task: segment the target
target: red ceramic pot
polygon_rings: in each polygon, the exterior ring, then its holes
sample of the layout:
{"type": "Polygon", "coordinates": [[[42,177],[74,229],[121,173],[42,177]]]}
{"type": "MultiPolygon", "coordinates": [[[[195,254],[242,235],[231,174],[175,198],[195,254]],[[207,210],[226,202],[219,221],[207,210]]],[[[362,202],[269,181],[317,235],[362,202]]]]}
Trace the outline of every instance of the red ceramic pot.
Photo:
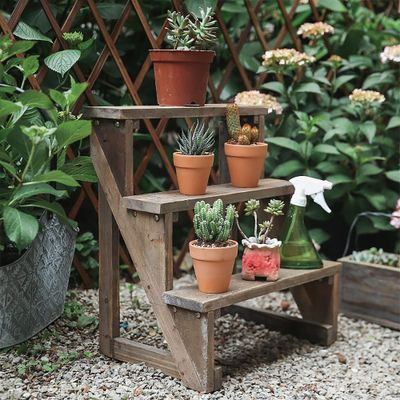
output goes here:
{"type": "Polygon", "coordinates": [[[280,260],[279,246],[272,248],[264,247],[256,248],[252,248],[245,247],[242,259],[242,278],[245,280],[254,280],[257,278],[264,278],[268,281],[275,281],[279,279],[280,260]]]}

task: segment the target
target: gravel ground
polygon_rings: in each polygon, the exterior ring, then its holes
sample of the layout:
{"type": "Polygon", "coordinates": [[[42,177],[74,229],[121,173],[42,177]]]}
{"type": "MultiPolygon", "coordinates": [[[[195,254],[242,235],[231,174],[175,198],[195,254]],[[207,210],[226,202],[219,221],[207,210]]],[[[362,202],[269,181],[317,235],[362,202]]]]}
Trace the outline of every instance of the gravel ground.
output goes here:
{"type": "MultiPolygon", "coordinates": [[[[247,322],[235,316],[224,316],[216,322],[215,334],[217,362],[222,365],[224,373],[222,390],[212,394],[200,394],[186,388],[178,381],[142,364],[121,363],[102,356],[98,351],[97,312],[97,291],[70,291],[65,315],[36,337],[25,344],[0,352],[0,399],[144,399],[181,400],[232,399],[239,400],[262,399],[376,399],[389,400],[400,399],[400,333],[377,325],[340,316],[338,340],[329,348],[324,348],[296,338],[267,330],[262,326],[247,322]]],[[[123,284],[121,295],[122,335],[163,348],[166,346],[143,291],[142,287],[123,284]]],[[[248,301],[251,305],[295,315],[299,313],[289,293],[283,292],[248,301]]]]}

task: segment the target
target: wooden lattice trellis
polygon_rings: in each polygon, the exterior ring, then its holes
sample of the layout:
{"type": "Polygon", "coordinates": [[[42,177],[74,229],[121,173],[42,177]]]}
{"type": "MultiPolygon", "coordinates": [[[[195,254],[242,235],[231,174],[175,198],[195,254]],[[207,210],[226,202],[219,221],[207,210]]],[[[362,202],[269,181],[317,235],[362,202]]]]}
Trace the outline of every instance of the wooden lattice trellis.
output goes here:
{"type": "MultiPolygon", "coordinates": [[[[73,71],[80,82],[88,82],[88,88],[76,104],[74,112],[79,112],[85,102],[91,105],[97,105],[96,99],[91,90],[97,81],[108,59],[112,58],[134,104],[141,105],[142,101],[138,93],[148,72],[152,66],[148,54],[135,77],[130,76],[116,45],[130,14],[136,13],[149,44],[149,48],[156,49],[162,47],[166,31],[166,20],[163,24],[161,31],[156,36],[147,19],[140,0],[127,0],[121,14],[110,32],[100,12],[95,0],[74,0],[64,21],[58,21],[47,0],[38,0],[55,34],[55,38],[51,48],[51,52],[67,49],[69,44],[62,38],[62,33],[72,29],[82,6],[87,5],[96,23],[105,43],[89,75],[84,74],[78,63],[74,65],[73,71]]],[[[220,103],[223,90],[228,83],[234,71],[238,72],[244,87],[248,90],[260,88],[267,78],[267,74],[261,74],[254,83],[240,60],[240,52],[252,33],[254,32],[263,49],[268,50],[270,46],[263,31],[259,18],[259,14],[264,0],[251,1],[243,0],[243,10],[248,16],[248,22],[234,41],[220,11],[225,0],[218,0],[215,12],[219,27],[231,55],[231,59],[224,68],[218,83],[214,83],[210,77],[209,86],[212,102],[220,103]]],[[[153,154],[157,151],[164,165],[172,184],[177,187],[176,174],[166,151],[161,142],[161,137],[167,127],[168,119],[162,117],[156,125],[150,120],[144,120],[145,126],[152,139],[134,173],[134,183],[135,193],[139,193],[139,183],[144,174],[153,154]]],[[[279,48],[288,33],[296,49],[301,50],[301,44],[292,22],[300,0],[294,0],[288,12],[283,0],[276,0],[277,9],[282,15],[284,23],[280,29],[272,48],[279,48]]],[[[98,208],[97,196],[91,184],[84,183],[76,200],[69,212],[70,218],[76,218],[85,200],[89,200],[96,212],[98,208]]],[[[8,20],[0,14],[0,27],[3,32],[10,34],[22,18],[30,0],[19,0],[8,20]]],[[[48,69],[43,65],[36,76],[30,77],[29,82],[33,89],[40,89],[48,69]]],[[[73,262],[87,288],[91,286],[91,279],[76,256],[73,262]]],[[[190,233],[175,261],[175,269],[177,272],[187,250],[188,243],[193,233],[190,233]]],[[[321,21],[324,15],[320,15],[313,0],[308,0],[314,20],[321,21]]],[[[130,273],[135,271],[123,246],[120,246],[120,256],[124,263],[130,265],[130,273]]],[[[177,10],[183,10],[183,0],[171,0],[171,7],[177,10]]],[[[73,151],[69,150],[68,155],[72,160],[75,156],[73,151]]],[[[372,2],[366,0],[366,6],[373,8],[372,2]]],[[[213,181],[217,179],[213,173],[213,181]]],[[[329,52],[329,44],[326,43],[329,52]]]]}

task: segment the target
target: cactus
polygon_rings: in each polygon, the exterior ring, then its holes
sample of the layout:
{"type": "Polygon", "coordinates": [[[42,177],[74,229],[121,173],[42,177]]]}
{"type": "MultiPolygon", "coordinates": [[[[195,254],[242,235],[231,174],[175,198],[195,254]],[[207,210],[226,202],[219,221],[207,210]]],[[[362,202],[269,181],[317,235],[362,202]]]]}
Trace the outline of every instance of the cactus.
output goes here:
{"type": "Polygon", "coordinates": [[[237,142],[238,144],[243,145],[250,145],[251,143],[249,139],[246,135],[239,135],[237,142]]]}
{"type": "Polygon", "coordinates": [[[257,127],[255,126],[254,125],[251,129],[250,134],[251,138],[251,142],[254,143],[256,143],[258,141],[259,137],[259,131],[257,127]]]}
{"type": "Polygon", "coordinates": [[[181,134],[177,140],[178,147],[178,151],[185,155],[203,155],[212,152],[215,145],[214,132],[210,128],[206,128],[204,123],[200,124],[198,119],[186,133],[182,130],[181,134]]]}
{"type": "Polygon", "coordinates": [[[204,245],[213,245],[222,246],[227,242],[230,237],[236,211],[234,205],[227,205],[224,217],[224,208],[222,200],[220,198],[214,202],[212,206],[202,201],[196,202],[194,209],[194,217],[193,221],[195,232],[200,243],[204,245]]]}
{"type": "Polygon", "coordinates": [[[237,105],[233,103],[234,104],[228,104],[226,110],[226,119],[228,130],[229,135],[232,141],[237,141],[239,136],[241,132],[239,109],[237,105]]]}

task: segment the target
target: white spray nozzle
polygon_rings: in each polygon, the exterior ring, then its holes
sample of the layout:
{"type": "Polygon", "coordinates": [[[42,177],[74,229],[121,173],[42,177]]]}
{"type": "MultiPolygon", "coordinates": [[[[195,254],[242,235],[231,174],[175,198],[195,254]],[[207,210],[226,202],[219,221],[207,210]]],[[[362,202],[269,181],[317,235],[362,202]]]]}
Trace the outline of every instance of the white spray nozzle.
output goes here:
{"type": "Polygon", "coordinates": [[[332,211],[327,204],[323,195],[324,190],[328,190],[332,189],[333,184],[326,180],[322,180],[310,177],[304,176],[298,176],[289,180],[295,186],[295,190],[290,203],[298,206],[305,207],[307,202],[306,196],[311,196],[315,202],[321,206],[326,212],[330,213],[332,211]]]}

